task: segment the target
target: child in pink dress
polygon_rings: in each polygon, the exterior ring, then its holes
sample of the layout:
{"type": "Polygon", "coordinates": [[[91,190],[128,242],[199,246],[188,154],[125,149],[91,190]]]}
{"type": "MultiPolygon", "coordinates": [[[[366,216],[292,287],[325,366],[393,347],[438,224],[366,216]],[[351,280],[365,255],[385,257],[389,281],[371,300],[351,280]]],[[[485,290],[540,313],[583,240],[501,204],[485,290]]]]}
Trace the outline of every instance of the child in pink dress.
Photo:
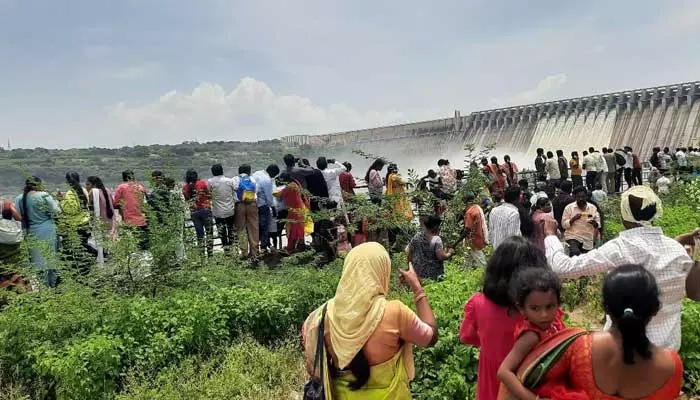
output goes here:
{"type": "Polygon", "coordinates": [[[483,287],[481,292],[474,294],[465,305],[465,316],[460,329],[460,340],[465,344],[480,348],[477,385],[477,400],[495,400],[498,394],[499,384],[497,373],[501,364],[511,350],[515,342],[514,337],[516,325],[523,320],[509,296],[509,289],[512,278],[519,269],[529,267],[548,269],[544,253],[533,244],[523,237],[510,237],[496,248],[485,270],[483,287]]]}

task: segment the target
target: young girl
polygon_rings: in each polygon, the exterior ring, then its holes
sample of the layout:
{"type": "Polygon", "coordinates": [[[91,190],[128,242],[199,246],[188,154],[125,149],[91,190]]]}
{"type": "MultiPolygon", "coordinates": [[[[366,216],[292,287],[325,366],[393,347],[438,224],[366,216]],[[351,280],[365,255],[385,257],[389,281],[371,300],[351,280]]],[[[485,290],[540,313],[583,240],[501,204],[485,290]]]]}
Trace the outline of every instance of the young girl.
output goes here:
{"type": "Polygon", "coordinates": [[[526,238],[514,236],[505,240],[494,252],[485,269],[482,291],[473,295],[465,305],[464,313],[465,317],[460,328],[460,339],[462,343],[480,348],[477,384],[477,399],[496,400],[499,387],[497,372],[499,367],[514,345],[514,332],[517,324],[521,318],[508,293],[509,285],[514,274],[523,266],[533,266],[543,270],[548,269],[545,254],[526,238]]]}
{"type": "Polygon", "coordinates": [[[538,400],[539,396],[526,389],[515,373],[526,356],[542,341],[565,328],[562,319],[563,313],[559,306],[560,304],[561,287],[558,277],[550,269],[534,268],[527,268],[517,274],[511,285],[511,299],[515,303],[523,318],[516,326],[514,333],[515,343],[498,370],[498,378],[508,392],[517,399],[526,400],[538,400]]]}

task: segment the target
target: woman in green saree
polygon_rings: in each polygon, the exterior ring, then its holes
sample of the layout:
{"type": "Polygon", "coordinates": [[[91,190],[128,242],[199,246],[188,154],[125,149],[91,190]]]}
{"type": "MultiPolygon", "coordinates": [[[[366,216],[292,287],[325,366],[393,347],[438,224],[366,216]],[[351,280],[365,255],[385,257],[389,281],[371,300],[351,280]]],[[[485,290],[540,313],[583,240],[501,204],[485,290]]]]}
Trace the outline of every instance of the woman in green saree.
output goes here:
{"type": "Polygon", "coordinates": [[[343,272],[334,297],[310,314],[303,326],[302,332],[309,375],[324,382],[326,400],[350,400],[354,399],[383,400],[411,400],[409,381],[414,377],[412,346],[428,347],[435,344],[438,334],[435,318],[419,280],[411,265],[407,271],[398,270],[402,279],[414,292],[417,315],[399,300],[387,301],[391,270],[391,261],[386,250],[378,243],[371,242],[359,245],[349,252],[344,263],[343,272]],[[319,332],[323,337],[322,355],[317,358],[319,332]],[[321,369],[317,363],[318,359],[322,364],[321,369]]]}

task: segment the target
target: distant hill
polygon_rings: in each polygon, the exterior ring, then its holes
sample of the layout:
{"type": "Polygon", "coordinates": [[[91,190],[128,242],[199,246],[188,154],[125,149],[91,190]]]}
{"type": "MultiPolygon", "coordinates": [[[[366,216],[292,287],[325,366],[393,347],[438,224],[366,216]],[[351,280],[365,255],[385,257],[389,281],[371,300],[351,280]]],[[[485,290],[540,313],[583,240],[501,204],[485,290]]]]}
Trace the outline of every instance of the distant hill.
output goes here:
{"type": "Polygon", "coordinates": [[[246,163],[251,164],[254,170],[263,168],[272,163],[281,165],[283,156],[289,151],[300,155],[309,149],[295,147],[278,140],[255,142],[226,142],[222,141],[202,143],[188,142],[176,145],[158,145],[125,147],[113,149],[105,148],[68,149],[64,150],[39,148],[27,149],[0,150],[0,197],[13,197],[21,191],[27,176],[36,175],[45,182],[48,190],[65,189],[65,174],[69,171],[75,171],[79,173],[83,182],[86,177],[93,175],[98,176],[111,188],[121,182],[121,172],[127,169],[133,170],[138,180],[145,181],[148,173],[153,170],[161,170],[178,181],[183,180],[185,169],[194,168],[204,177],[211,177],[210,168],[213,163],[221,163],[224,167],[226,175],[230,176],[237,173],[238,165],[246,163]]]}

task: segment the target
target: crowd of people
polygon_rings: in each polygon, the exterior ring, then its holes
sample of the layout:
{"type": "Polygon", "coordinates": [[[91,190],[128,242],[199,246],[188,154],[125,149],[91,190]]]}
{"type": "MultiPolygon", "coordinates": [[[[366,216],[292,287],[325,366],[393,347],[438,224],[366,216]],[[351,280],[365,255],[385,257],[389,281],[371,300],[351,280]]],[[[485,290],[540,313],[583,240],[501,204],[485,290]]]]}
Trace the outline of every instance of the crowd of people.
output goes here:
{"type": "MultiPolygon", "coordinates": [[[[222,164],[211,165],[211,179],[201,179],[195,170],[187,170],[182,188],[160,171],[151,172],[149,186],[137,182],[132,171],[122,173],[123,181],[112,193],[97,176],[88,177],[83,185],[77,172],[66,173],[66,192],[57,197],[45,191],[39,177],[28,177],[24,191],[12,202],[1,203],[0,257],[4,261],[21,258],[21,242],[27,240],[28,258],[48,287],[55,287],[61,279],[55,265],[61,257],[82,274],[111,256],[105,242],[126,236],[134,238],[140,250],[149,251],[155,236],[168,236],[178,243],[172,262],[184,257],[183,231],[188,214],[194,227],[199,258],[213,257],[215,226],[225,254],[253,261],[275,252],[291,253],[307,248],[306,238],[327,261],[345,255],[343,271],[335,296],[308,316],[302,332],[311,388],[320,384],[335,398],[410,398],[410,381],[415,375],[411,346],[430,347],[438,340],[438,326],[422,282],[442,278],[445,261],[455,256],[454,248],[464,244],[469,265],[485,267],[483,289],[466,301],[459,337],[464,344],[480,348],[477,399],[616,399],[670,399],[680,393],[683,366],[676,352],[680,347],[681,304],[686,297],[700,302],[700,267],[692,256],[700,229],[671,240],[652,224],[662,215],[662,200],[642,179],[642,163],[631,149],[590,149],[567,160],[562,152],[536,151],[534,186],[507,154],[502,165],[495,156],[471,167],[483,175],[483,189],[472,190],[463,171],[454,169],[445,158],[416,183],[416,192],[430,193],[429,212],[418,219],[422,228],[405,242],[409,268],[398,273],[414,294],[415,312],[398,300],[387,301],[392,262],[377,229],[367,228],[370,217],[355,215],[354,206],[365,200],[355,190],[366,186],[369,204],[381,206],[382,214],[372,217],[414,223],[418,195],[408,193],[411,183],[401,176],[397,165],[378,158],[370,164],[361,186],[352,174],[352,164],[321,156],[316,163],[285,154],[282,168],[274,164],[254,173],[250,165],[240,165],[236,175],[227,178],[222,164]],[[608,317],[605,330],[594,334],[564,326],[560,280],[590,276],[608,272],[603,285],[603,306],[608,317]],[[600,235],[605,222],[599,203],[618,194],[624,231],[603,245],[600,235]],[[463,228],[458,243],[444,243],[440,235],[447,203],[460,195],[465,208],[457,211],[463,228]],[[494,252],[488,259],[484,251],[489,244],[494,252]],[[282,250],[282,231],[287,243],[282,250]]],[[[695,174],[697,149],[679,149],[675,156],[656,148],[649,162],[659,174],[656,189],[664,194],[658,181],[677,170],[680,174],[695,174]]],[[[401,230],[392,226],[386,230],[388,247],[398,244],[401,230]]],[[[16,274],[3,281],[17,283],[16,274]]]]}
{"type": "MultiPolygon", "coordinates": [[[[681,305],[686,297],[700,302],[700,264],[691,257],[700,229],[672,239],[651,224],[662,215],[662,200],[647,186],[637,185],[621,194],[622,223],[627,230],[595,249],[592,234],[599,227],[599,220],[583,186],[576,187],[573,202],[565,207],[560,223],[550,216],[541,219],[541,239],[527,239],[516,228],[521,216],[514,204],[521,198],[519,185],[507,188],[504,203],[491,210],[489,226],[494,231],[493,254],[486,264],[482,290],[467,300],[459,335],[463,344],[480,348],[476,398],[480,400],[523,399],[587,400],[592,399],[671,399],[680,397],[684,368],[678,353],[681,337],[681,305]],[[602,289],[607,325],[600,333],[566,326],[561,305],[562,286],[559,279],[581,277],[607,272],[602,289]],[[558,232],[564,226],[568,252],[558,232]]],[[[413,263],[405,270],[399,270],[400,279],[413,291],[415,312],[398,300],[388,300],[392,260],[384,247],[376,243],[366,243],[353,248],[346,258],[336,295],[309,315],[302,328],[307,370],[311,378],[306,390],[313,392],[322,386],[330,398],[351,399],[391,398],[411,399],[410,382],[415,376],[412,346],[431,347],[437,342],[439,329],[427,295],[413,263]]],[[[466,225],[486,229],[474,195],[469,193],[466,225]]],[[[409,260],[419,261],[427,257],[448,258],[450,252],[421,246],[416,257],[414,248],[409,248],[409,260]]],[[[425,221],[420,241],[433,244],[439,221],[432,216],[425,221]]],[[[550,201],[545,196],[535,201],[536,215],[551,213],[550,201]]],[[[483,242],[485,232],[477,234],[483,242]]]]}
{"type": "MultiPolygon", "coordinates": [[[[432,192],[436,199],[448,199],[459,193],[464,196],[464,230],[472,264],[485,266],[483,289],[466,302],[460,336],[462,343],[480,348],[477,399],[665,399],[680,397],[684,367],[677,352],[680,347],[681,304],[687,298],[700,302],[700,267],[695,246],[700,240],[700,228],[672,240],[652,223],[663,214],[662,200],[652,188],[643,184],[640,161],[629,148],[620,151],[588,149],[581,161],[575,152],[572,160],[539,150],[536,161],[536,184],[531,192],[528,179],[519,179],[517,166],[506,156],[502,166],[495,157],[482,160],[482,171],[489,183],[486,191],[446,191],[441,172],[429,171],[417,188],[432,192]],[[566,327],[561,306],[561,279],[581,278],[607,272],[602,289],[607,323],[601,333],[566,327]],[[625,231],[603,245],[601,236],[604,220],[599,204],[611,196],[620,196],[620,213],[625,231]],[[488,261],[483,251],[489,243],[495,250],[488,261]]],[[[443,272],[442,262],[452,256],[453,251],[444,247],[439,235],[440,213],[422,219],[422,228],[406,249],[410,268],[398,272],[414,294],[415,312],[397,300],[388,301],[391,261],[385,249],[374,243],[362,244],[349,252],[335,296],[308,316],[302,330],[311,389],[322,383],[334,398],[381,398],[410,399],[410,381],[415,375],[411,346],[430,347],[438,340],[438,325],[421,282],[426,278],[438,279],[443,272]]],[[[671,159],[680,174],[696,172],[671,159]]],[[[459,173],[448,168],[443,171],[455,178],[459,173]]]]}

